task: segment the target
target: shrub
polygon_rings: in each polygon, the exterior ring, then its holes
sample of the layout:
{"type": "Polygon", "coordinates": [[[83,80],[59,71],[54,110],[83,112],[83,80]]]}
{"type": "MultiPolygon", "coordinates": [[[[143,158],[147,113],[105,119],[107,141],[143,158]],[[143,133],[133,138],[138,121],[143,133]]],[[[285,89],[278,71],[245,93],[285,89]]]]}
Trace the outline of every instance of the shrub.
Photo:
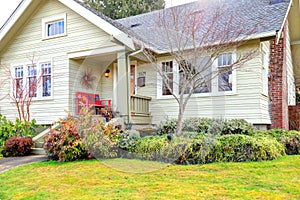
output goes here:
{"type": "Polygon", "coordinates": [[[32,137],[36,135],[37,133],[36,129],[37,127],[35,119],[29,122],[25,121],[21,121],[18,119],[16,119],[15,123],[14,123],[6,118],[4,115],[3,117],[0,113],[0,147],[4,147],[3,146],[6,140],[14,136],[20,136],[32,137]]]}
{"type": "Polygon", "coordinates": [[[211,155],[211,161],[222,162],[236,162],[251,161],[272,160],[277,158],[285,154],[283,146],[274,139],[270,137],[260,137],[256,136],[256,137],[245,135],[236,134],[234,135],[228,135],[220,136],[218,139],[214,149],[211,155]]]}
{"type": "Polygon", "coordinates": [[[33,144],[33,142],[31,138],[25,137],[14,137],[10,138],[6,141],[2,152],[3,156],[7,157],[12,156],[24,156],[30,154],[31,148],[33,144]]]}
{"type": "Polygon", "coordinates": [[[195,132],[202,133],[207,133],[210,126],[211,126],[213,119],[207,118],[187,118],[189,119],[184,120],[183,125],[183,131],[195,132]]]}
{"type": "Polygon", "coordinates": [[[171,163],[184,164],[195,164],[206,163],[210,154],[211,149],[214,145],[214,143],[203,135],[193,139],[189,138],[179,137],[174,136],[170,142],[165,135],[163,136],[150,136],[139,139],[135,141],[135,148],[131,151],[133,152],[132,157],[142,159],[159,161],[171,163]]]}
{"type": "Polygon", "coordinates": [[[118,147],[123,150],[126,151],[130,152],[134,152],[136,147],[136,142],[140,137],[140,135],[138,131],[133,130],[129,130],[122,133],[118,142],[118,147]]]}
{"type": "Polygon", "coordinates": [[[177,127],[177,119],[169,119],[165,121],[163,121],[161,122],[158,128],[158,133],[159,135],[168,134],[172,134],[176,133],[177,127]]]}
{"type": "Polygon", "coordinates": [[[241,134],[248,135],[252,134],[255,129],[253,125],[247,122],[246,120],[242,119],[229,119],[231,120],[223,119],[213,119],[206,133],[208,133],[214,135],[220,135],[237,134],[241,134]]]}
{"type": "Polygon", "coordinates": [[[113,123],[104,124],[101,119],[93,116],[93,110],[88,107],[83,107],[81,110],[81,114],[78,118],[77,125],[78,123],[79,128],[78,130],[81,137],[84,145],[86,146],[89,151],[90,157],[101,158],[109,158],[116,157],[118,152],[117,145],[122,133],[122,131],[118,129],[118,127],[113,123]]]}
{"type": "Polygon", "coordinates": [[[286,154],[291,155],[295,155],[300,154],[300,132],[296,131],[291,131],[279,139],[281,143],[285,146],[285,150],[286,154]]]}
{"type": "Polygon", "coordinates": [[[65,120],[61,120],[61,127],[56,130],[51,130],[49,135],[45,135],[45,141],[44,148],[48,156],[52,159],[61,161],[65,162],[66,161],[72,161],[82,159],[86,159],[88,155],[88,151],[82,142],[81,138],[77,131],[78,127],[78,125],[76,119],[70,115],[65,120]]]}
{"type": "Polygon", "coordinates": [[[300,132],[296,131],[288,131],[280,129],[270,129],[272,130],[264,131],[258,131],[253,134],[255,135],[266,136],[270,136],[274,138],[279,142],[284,145],[286,154],[291,155],[295,155],[300,154],[300,132]]]}

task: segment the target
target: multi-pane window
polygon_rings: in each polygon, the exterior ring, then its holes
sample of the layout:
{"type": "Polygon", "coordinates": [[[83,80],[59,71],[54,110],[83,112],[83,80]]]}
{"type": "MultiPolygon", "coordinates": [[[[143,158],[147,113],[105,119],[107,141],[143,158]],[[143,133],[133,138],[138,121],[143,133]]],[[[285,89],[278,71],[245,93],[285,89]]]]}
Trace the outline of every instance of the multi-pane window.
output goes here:
{"type": "Polygon", "coordinates": [[[173,94],[171,92],[173,89],[173,77],[174,79],[173,70],[173,61],[169,61],[167,62],[162,62],[162,72],[164,77],[162,78],[164,79],[162,84],[162,94],[165,95],[169,95],[173,94]]]}
{"type": "Polygon", "coordinates": [[[51,63],[43,63],[42,65],[41,63],[42,77],[42,95],[43,97],[47,97],[51,96],[51,63]]]}
{"type": "Polygon", "coordinates": [[[14,69],[14,73],[15,81],[13,91],[16,98],[21,98],[26,96],[29,97],[37,99],[48,97],[52,97],[52,72],[51,63],[49,62],[45,62],[45,63],[15,66],[14,69]]]}
{"type": "Polygon", "coordinates": [[[27,79],[28,83],[29,97],[36,97],[37,95],[38,82],[37,77],[37,68],[36,64],[32,65],[28,65],[27,68],[27,79]]]}
{"type": "Polygon", "coordinates": [[[218,90],[219,92],[228,91],[232,91],[232,66],[233,62],[232,53],[227,53],[219,55],[217,60],[218,62],[218,90]]]}
{"type": "Polygon", "coordinates": [[[19,66],[15,67],[15,79],[14,90],[14,94],[16,97],[17,98],[21,98],[23,95],[23,79],[24,71],[23,66],[19,66]]]}
{"type": "Polygon", "coordinates": [[[63,19],[62,20],[54,22],[48,23],[46,24],[47,32],[47,37],[49,37],[59,35],[63,35],[65,32],[65,23],[63,19]]]}

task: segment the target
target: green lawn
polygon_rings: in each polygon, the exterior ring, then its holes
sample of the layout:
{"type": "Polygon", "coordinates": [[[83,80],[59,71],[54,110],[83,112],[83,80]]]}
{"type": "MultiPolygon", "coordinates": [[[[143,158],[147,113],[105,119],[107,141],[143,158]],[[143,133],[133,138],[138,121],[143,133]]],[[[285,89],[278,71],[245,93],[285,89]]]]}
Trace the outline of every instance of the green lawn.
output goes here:
{"type": "Polygon", "coordinates": [[[99,162],[95,160],[69,163],[46,162],[42,163],[36,163],[16,168],[0,175],[0,199],[54,199],[58,200],[63,199],[135,199],[248,199],[300,199],[300,156],[287,156],[277,160],[268,162],[232,163],[217,163],[213,164],[188,166],[168,165],[158,163],[133,160],[118,159],[99,162]],[[132,173],[132,171],[138,172],[140,173],[132,173]]]}

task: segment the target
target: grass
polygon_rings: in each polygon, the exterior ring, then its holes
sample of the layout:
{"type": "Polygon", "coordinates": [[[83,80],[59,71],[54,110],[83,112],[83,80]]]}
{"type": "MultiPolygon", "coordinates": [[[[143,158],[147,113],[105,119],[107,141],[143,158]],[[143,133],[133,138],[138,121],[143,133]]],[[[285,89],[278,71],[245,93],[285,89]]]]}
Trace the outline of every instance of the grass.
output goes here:
{"type": "Polygon", "coordinates": [[[69,163],[58,163],[53,161],[40,163],[36,163],[19,167],[1,174],[0,175],[0,199],[32,199],[36,200],[41,199],[219,199],[300,199],[300,156],[286,156],[274,161],[262,162],[236,163],[217,163],[205,165],[184,166],[172,165],[167,165],[159,163],[144,161],[119,159],[104,161],[84,161],[69,163]],[[132,171],[138,172],[140,173],[132,173],[132,171]]]}

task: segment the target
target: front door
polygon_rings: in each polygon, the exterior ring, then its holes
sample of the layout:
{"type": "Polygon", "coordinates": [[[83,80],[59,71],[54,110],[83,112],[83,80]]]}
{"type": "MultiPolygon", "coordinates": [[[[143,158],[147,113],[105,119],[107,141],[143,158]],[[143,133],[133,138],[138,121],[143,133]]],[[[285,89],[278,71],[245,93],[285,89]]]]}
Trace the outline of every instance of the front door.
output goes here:
{"type": "Polygon", "coordinates": [[[136,86],[135,82],[136,78],[134,77],[136,77],[135,72],[135,65],[131,65],[130,68],[130,94],[135,94],[135,84],[136,86]]]}

